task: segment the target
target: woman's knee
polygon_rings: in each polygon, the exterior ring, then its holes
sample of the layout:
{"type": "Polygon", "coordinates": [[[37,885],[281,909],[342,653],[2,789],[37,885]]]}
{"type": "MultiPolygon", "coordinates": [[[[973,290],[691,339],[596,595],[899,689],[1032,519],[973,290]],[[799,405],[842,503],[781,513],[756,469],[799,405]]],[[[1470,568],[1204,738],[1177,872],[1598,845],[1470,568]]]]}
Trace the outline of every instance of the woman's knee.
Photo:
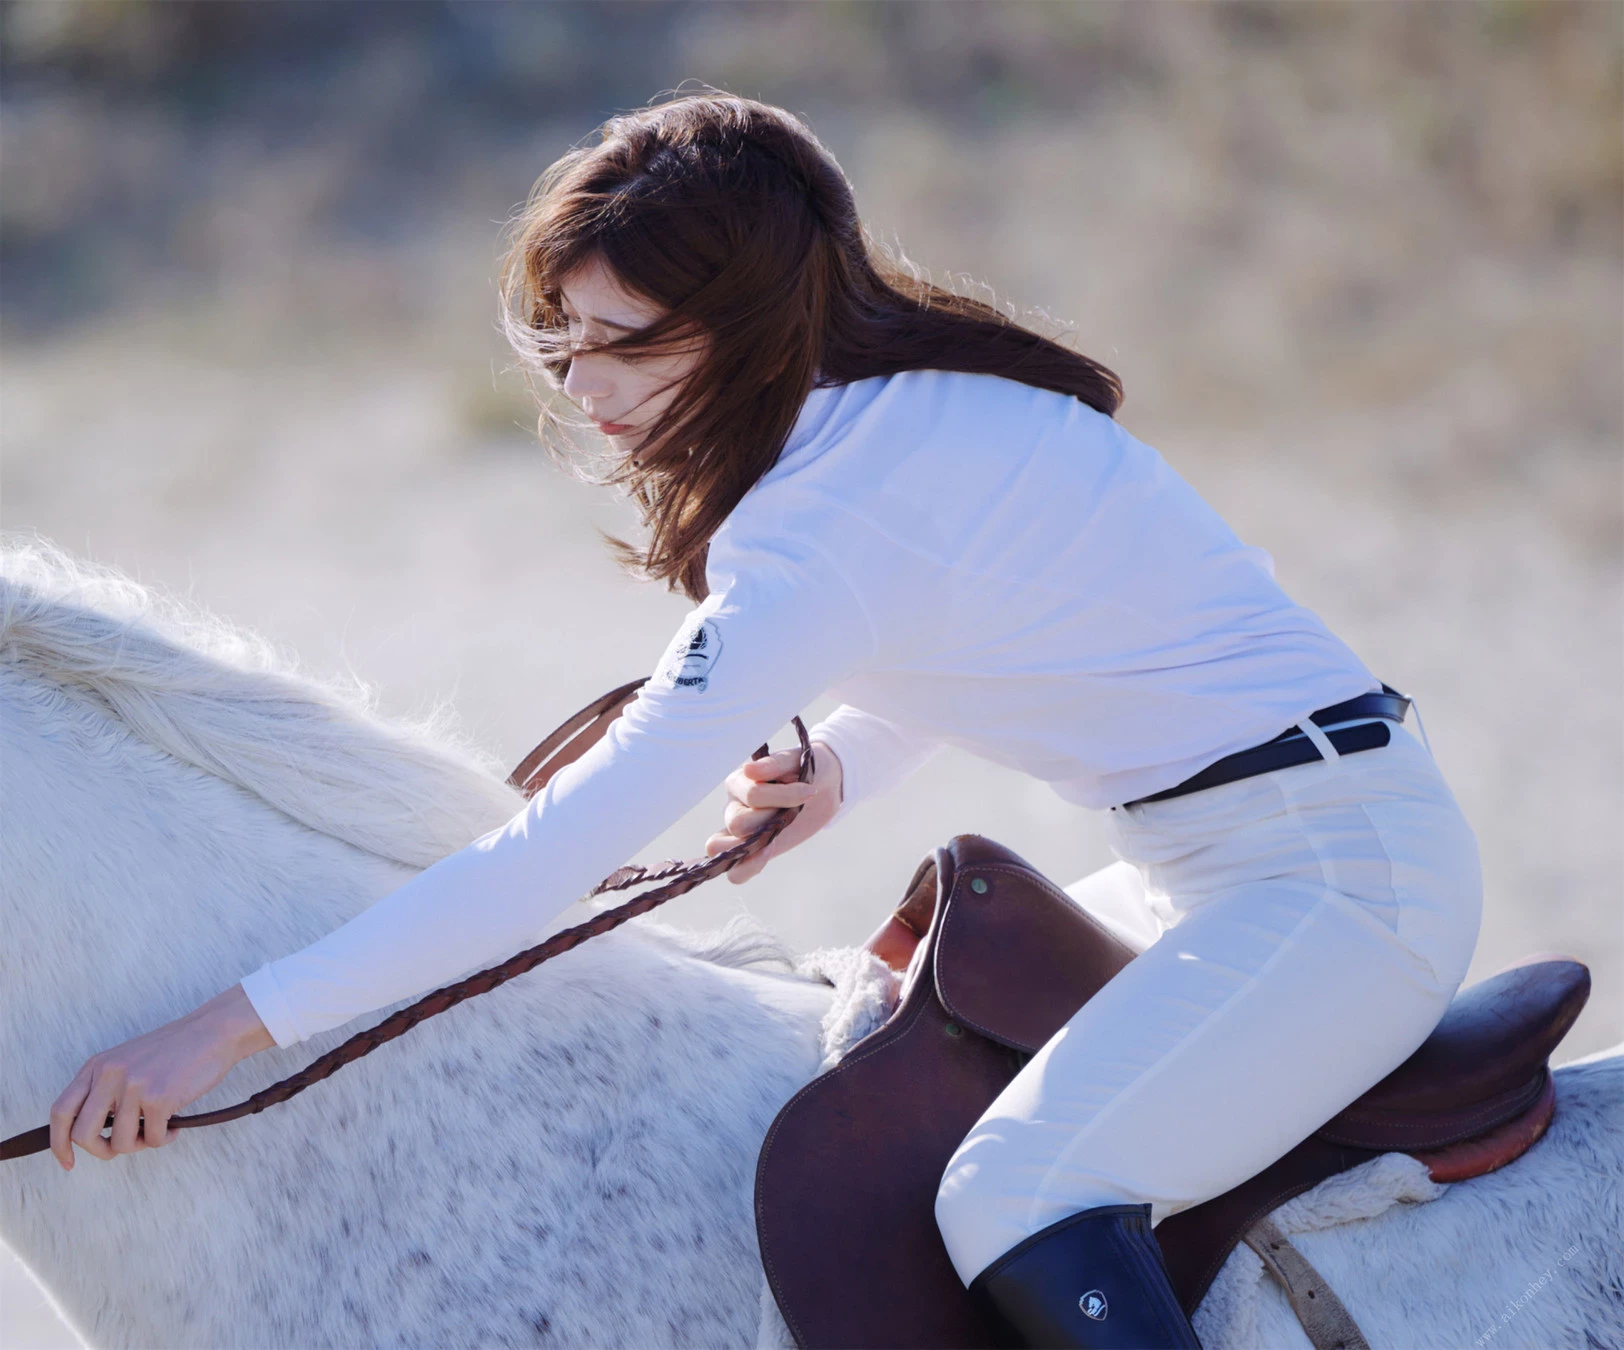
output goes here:
{"type": "Polygon", "coordinates": [[[973,1262],[977,1259],[972,1249],[977,1246],[975,1235],[978,1224],[978,1212],[984,1209],[974,1179],[976,1169],[960,1167],[951,1162],[939,1182],[934,1209],[936,1224],[955,1267],[967,1285],[982,1267],[978,1266],[966,1276],[965,1261],[973,1262]]]}
{"type": "Polygon", "coordinates": [[[1005,1171],[989,1153],[995,1148],[1008,1148],[986,1135],[979,1141],[987,1152],[969,1162],[956,1154],[941,1178],[935,1200],[935,1221],[955,1269],[967,1287],[975,1277],[1029,1237],[1072,1214],[1102,1205],[1146,1202],[1151,1198],[1129,1190],[1078,1164],[1067,1168],[1063,1184],[1044,1187],[1033,1182],[1029,1170],[1013,1165],[1005,1171]]]}
{"type": "Polygon", "coordinates": [[[966,1163],[957,1155],[949,1163],[939,1183],[935,1204],[935,1219],[944,1244],[962,1282],[968,1286],[977,1275],[1025,1237],[1025,1230],[1011,1221],[1010,1202],[1013,1197],[1009,1187],[999,1187],[987,1166],[974,1162],[966,1163]]]}

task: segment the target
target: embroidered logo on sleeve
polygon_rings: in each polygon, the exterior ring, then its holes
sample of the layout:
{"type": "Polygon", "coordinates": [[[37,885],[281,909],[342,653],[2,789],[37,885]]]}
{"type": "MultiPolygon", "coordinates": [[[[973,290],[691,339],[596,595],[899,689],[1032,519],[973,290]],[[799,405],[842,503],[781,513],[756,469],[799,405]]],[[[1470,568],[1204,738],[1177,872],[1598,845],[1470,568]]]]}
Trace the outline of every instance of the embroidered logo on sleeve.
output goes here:
{"type": "Polygon", "coordinates": [[[655,686],[703,692],[708,686],[708,679],[722,648],[721,633],[713,620],[705,619],[687,627],[677,636],[664,656],[652,682],[655,686]]]}

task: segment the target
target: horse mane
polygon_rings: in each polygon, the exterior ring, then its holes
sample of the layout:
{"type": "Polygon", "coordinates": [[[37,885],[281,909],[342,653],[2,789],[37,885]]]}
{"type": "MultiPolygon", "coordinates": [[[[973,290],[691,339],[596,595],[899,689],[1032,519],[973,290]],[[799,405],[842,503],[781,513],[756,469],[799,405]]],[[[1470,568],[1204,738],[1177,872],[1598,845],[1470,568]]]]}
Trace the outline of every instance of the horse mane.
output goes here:
{"type": "Polygon", "coordinates": [[[105,566],[75,560],[41,538],[9,536],[0,541],[0,665],[49,683],[100,708],[141,739],[175,758],[249,791],[305,826],[392,861],[424,868],[510,818],[523,803],[492,760],[458,738],[444,706],[415,722],[383,718],[377,713],[375,692],[358,679],[318,680],[263,638],[105,566]]]}
{"type": "MultiPolygon", "coordinates": [[[[510,819],[524,803],[494,759],[461,739],[444,704],[414,722],[380,717],[375,691],[357,678],[321,680],[299,669],[296,659],[260,636],[107,566],[77,560],[37,536],[0,535],[0,664],[91,703],[152,747],[248,791],[308,828],[413,868],[428,866],[510,819]]],[[[794,969],[793,954],[753,918],[741,913],[713,932],[689,932],[644,918],[634,922],[645,937],[708,963],[737,968],[794,969]]]]}

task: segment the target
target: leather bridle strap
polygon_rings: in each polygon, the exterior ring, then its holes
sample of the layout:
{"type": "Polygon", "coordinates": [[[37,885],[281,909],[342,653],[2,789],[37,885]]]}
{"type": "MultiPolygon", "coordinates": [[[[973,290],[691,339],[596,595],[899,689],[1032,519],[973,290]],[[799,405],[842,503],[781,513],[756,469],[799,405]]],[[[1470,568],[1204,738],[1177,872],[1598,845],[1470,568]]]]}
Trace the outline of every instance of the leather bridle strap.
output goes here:
{"type": "Polygon", "coordinates": [[[601,739],[609,724],[621,714],[648,679],[643,677],[613,689],[575,714],[551,733],[522,759],[509,776],[507,784],[521,790],[527,798],[533,797],[556,772],[576,760],[601,739]]]}
{"type": "MultiPolygon", "coordinates": [[[[544,962],[629,921],[723,873],[765,848],[801,812],[799,807],[784,808],[764,826],[734,846],[707,858],[672,863],[655,870],[632,865],[618,869],[589,892],[589,896],[654,882],[664,883],[579,925],[561,931],[500,964],[431,993],[324,1054],[301,1071],[270,1086],[234,1106],[188,1116],[171,1117],[170,1126],[181,1129],[217,1124],[253,1115],[294,1096],[433,1016],[502,984],[544,962]]],[[[621,713],[645,681],[640,679],[615,689],[576,713],[526,756],[508,780],[529,798],[541,790],[554,773],[586,752],[621,713]]],[[[0,1141],[0,1161],[31,1155],[49,1148],[49,1126],[42,1126],[0,1141]]],[[[793,719],[801,750],[797,781],[810,782],[813,759],[807,730],[799,717],[793,719]]],[[[765,743],[751,755],[756,760],[770,753],[765,743]]],[[[113,1125],[111,1113],[103,1128],[113,1125]]]]}

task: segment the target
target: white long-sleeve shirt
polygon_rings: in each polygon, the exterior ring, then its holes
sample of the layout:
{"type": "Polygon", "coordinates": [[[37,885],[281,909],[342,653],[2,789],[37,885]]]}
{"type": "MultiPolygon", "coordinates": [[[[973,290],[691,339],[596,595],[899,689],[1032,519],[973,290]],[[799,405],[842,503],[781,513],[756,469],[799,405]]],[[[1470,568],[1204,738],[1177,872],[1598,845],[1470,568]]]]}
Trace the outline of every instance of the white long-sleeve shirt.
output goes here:
{"type": "Polygon", "coordinates": [[[796,712],[825,691],[844,701],[813,733],[842,759],[845,798],[840,814],[897,782],[946,743],[1047,780],[1066,800],[1105,808],[1174,785],[1218,758],[1276,735],[1316,709],[1381,686],[1355,654],[1276,585],[1269,555],[1242,542],[1155,451],[1079,400],[992,376],[917,370],[811,392],[777,463],[746,494],[712,539],[706,573],[711,595],[688,615],[649,682],[596,746],[563,771],[510,822],[439,862],[317,943],[251,973],[242,986],[279,1045],[284,1046],[513,954],[565,907],[669,827],[796,712]]]}

